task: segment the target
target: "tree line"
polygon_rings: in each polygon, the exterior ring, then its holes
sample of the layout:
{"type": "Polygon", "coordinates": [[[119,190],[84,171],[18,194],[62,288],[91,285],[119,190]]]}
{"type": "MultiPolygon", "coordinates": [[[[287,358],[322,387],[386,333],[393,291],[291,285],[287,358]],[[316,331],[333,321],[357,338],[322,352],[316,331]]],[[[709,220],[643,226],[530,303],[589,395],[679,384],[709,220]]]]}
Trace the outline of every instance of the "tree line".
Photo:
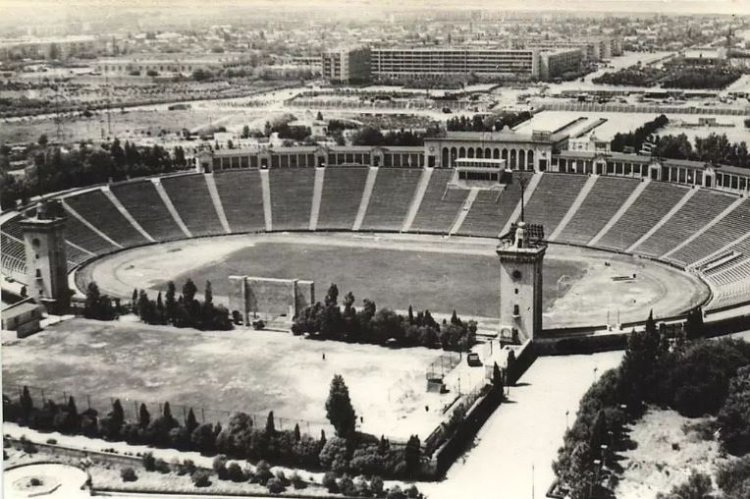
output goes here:
{"type": "MultiPolygon", "coordinates": [[[[424,145],[425,136],[433,135],[437,133],[437,129],[433,128],[427,132],[417,132],[410,130],[401,129],[396,131],[388,131],[384,135],[380,129],[370,126],[365,126],[352,134],[351,140],[353,145],[380,146],[420,146],[424,145]]],[[[337,128],[334,130],[339,130],[342,128],[337,128]]]]}
{"type": "Polygon", "coordinates": [[[6,146],[0,147],[0,194],[3,209],[14,207],[17,201],[27,202],[31,196],[72,188],[107,182],[111,179],[115,181],[170,172],[186,166],[185,151],[179,146],[175,148],[172,155],[164,148],[158,145],[150,147],[141,147],[126,141],[124,145],[116,138],[110,143],[94,146],[81,142],[77,147],[70,149],[49,145],[46,136],[42,135],[37,146],[31,148],[30,154],[33,158],[33,168],[29,169],[26,177],[18,178],[8,173],[10,165],[10,149],[6,146]]]}
{"type": "Polygon", "coordinates": [[[684,133],[677,135],[671,135],[657,136],[653,151],[656,156],[673,159],[683,159],[723,165],[730,165],[745,168],[750,168],[750,157],[746,142],[733,143],[728,140],[726,134],[718,134],[712,133],[707,137],[695,137],[692,143],[684,133]]]}
{"type": "Polygon", "coordinates": [[[532,118],[532,114],[527,111],[520,112],[505,112],[499,115],[482,115],[478,114],[474,115],[470,118],[466,116],[458,116],[448,119],[446,125],[447,131],[482,131],[486,132],[499,131],[506,127],[512,128],[532,118]]]}
{"type": "Polygon", "coordinates": [[[428,310],[415,314],[411,305],[406,317],[386,308],[378,310],[374,301],[364,299],[362,308],[356,309],[354,295],[350,292],[343,297],[343,308],[338,304],[339,292],[336,284],[332,284],[329,288],[323,303],[319,302],[302,310],[294,320],[291,332],[296,335],[308,334],[311,338],[344,341],[354,343],[366,343],[383,345],[390,342],[403,347],[420,346],[455,351],[468,351],[476,340],[477,323],[473,321],[462,321],[454,311],[450,321],[444,319],[441,324],[436,321],[428,310]]]}
{"type": "MultiPolygon", "coordinates": [[[[674,335],[664,327],[658,327],[651,314],[643,331],[634,331],[630,334],[624,358],[619,366],[603,374],[581,399],[576,420],[566,433],[553,468],[558,478],[574,499],[588,498],[593,490],[598,497],[608,493],[597,478],[598,470],[604,464],[611,470],[618,458],[617,453],[629,447],[626,424],[636,422],[650,405],[672,409],[689,418],[715,416],[713,427],[707,429],[712,435],[717,429],[722,447],[731,454],[742,455],[750,452],[750,345],[740,340],[726,339],[711,341],[702,339],[704,332],[701,309],[690,312],[684,328],[674,335]]],[[[750,472],[745,472],[745,478],[750,486],[750,472]]]]}
{"type": "Polygon", "coordinates": [[[615,152],[624,152],[626,148],[632,148],[635,153],[639,152],[648,138],[660,129],[667,125],[669,121],[666,116],[662,114],[651,121],[645,123],[632,132],[616,133],[611,142],[611,150],[615,152]]]}
{"type": "Polygon", "coordinates": [[[357,415],[352,407],[347,386],[340,374],[332,379],[326,404],[326,414],[336,432],[329,439],[323,430],[318,438],[302,433],[297,423],[291,431],[277,429],[273,411],[269,412],[263,426],[257,428],[251,415],[241,412],[234,413],[225,424],[199,423],[191,407],[182,421],[173,415],[169,402],[165,402],[158,414],[151,414],[146,405],[141,403],[136,418],[128,420],[120,400],[115,398],[108,413],[100,417],[95,408],[79,411],[74,397],[70,396],[65,404],[58,404],[51,400],[43,400],[40,408],[31,397],[28,387],[24,387],[16,400],[3,394],[3,412],[5,420],[43,432],[55,431],[69,435],[80,435],[131,444],[198,452],[205,456],[219,455],[235,459],[260,460],[279,465],[315,470],[328,470],[339,476],[345,473],[394,478],[417,478],[422,475],[420,439],[414,434],[404,446],[392,444],[384,437],[377,437],[356,431],[357,415]]]}

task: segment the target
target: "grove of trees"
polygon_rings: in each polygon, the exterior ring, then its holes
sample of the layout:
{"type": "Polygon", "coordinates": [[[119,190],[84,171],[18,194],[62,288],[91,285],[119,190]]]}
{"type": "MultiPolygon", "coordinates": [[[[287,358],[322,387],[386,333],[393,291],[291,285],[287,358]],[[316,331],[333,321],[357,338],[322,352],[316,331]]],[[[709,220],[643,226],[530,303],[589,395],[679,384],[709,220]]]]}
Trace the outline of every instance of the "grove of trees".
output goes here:
{"type": "Polygon", "coordinates": [[[295,318],[292,328],[293,335],[307,334],[316,339],[327,339],[357,343],[385,344],[392,342],[400,346],[421,346],[456,351],[467,351],[475,342],[477,324],[473,321],[463,322],[454,311],[452,318],[439,324],[428,311],[418,312],[415,316],[411,305],[407,316],[400,315],[392,310],[385,308],[378,310],[374,302],[365,299],[362,308],[358,310],[354,305],[356,297],[350,292],[345,295],[342,309],[338,302],[339,296],[338,287],[333,283],[327,292],[324,303],[318,302],[306,308],[295,318]]]}
{"type": "Polygon", "coordinates": [[[447,120],[446,127],[447,131],[481,131],[488,132],[501,130],[506,126],[512,128],[528,120],[533,116],[527,111],[521,111],[519,112],[504,112],[498,115],[475,115],[470,118],[466,116],[457,116],[447,120]]]}
{"type": "Polygon", "coordinates": [[[635,152],[640,151],[643,145],[650,136],[660,129],[667,125],[669,121],[667,117],[662,114],[651,121],[647,122],[632,132],[620,133],[616,133],[611,142],[611,150],[617,152],[623,152],[626,147],[633,148],[635,152]]]}
{"type": "Polygon", "coordinates": [[[669,135],[657,136],[654,151],[655,156],[673,159],[684,159],[724,165],[730,165],[745,168],[750,168],[750,156],[746,142],[733,143],[728,140],[726,134],[718,134],[712,133],[706,137],[695,137],[692,143],[684,133],[677,135],[669,135]]]}
{"type": "MultiPolygon", "coordinates": [[[[687,417],[715,416],[722,446],[730,453],[743,454],[750,450],[750,369],[750,345],[742,340],[722,339],[717,341],[702,339],[701,323],[694,314],[686,328],[677,334],[669,334],[665,328],[659,328],[651,315],[648,320],[644,331],[631,332],[625,355],[619,367],[603,374],[581,399],[576,421],[566,433],[553,468],[557,476],[575,499],[590,497],[591,490],[598,491],[595,497],[608,492],[601,490],[601,483],[595,483],[597,461],[612,469],[618,458],[616,453],[627,448],[629,444],[625,424],[639,420],[648,405],[673,409],[687,417]]],[[[696,477],[688,487],[706,485],[701,477],[696,477]]]]}
{"type": "Polygon", "coordinates": [[[206,282],[203,301],[196,299],[197,288],[191,279],[187,279],[182,288],[182,293],[177,297],[175,282],[169,281],[167,285],[167,289],[163,300],[161,291],[158,294],[156,300],[150,299],[144,290],[134,290],[132,298],[133,312],[140,317],[142,321],[148,324],[170,324],[179,328],[189,327],[204,330],[229,330],[233,328],[228,309],[222,305],[214,305],[212,287],[210,281],[206,282]]]}

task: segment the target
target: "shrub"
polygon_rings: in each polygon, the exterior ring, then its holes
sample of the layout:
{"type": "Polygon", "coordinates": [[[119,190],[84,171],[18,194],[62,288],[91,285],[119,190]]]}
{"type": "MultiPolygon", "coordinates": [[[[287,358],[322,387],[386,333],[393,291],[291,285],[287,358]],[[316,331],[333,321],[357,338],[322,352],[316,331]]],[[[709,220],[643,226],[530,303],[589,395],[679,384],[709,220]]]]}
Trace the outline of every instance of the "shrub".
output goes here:
{"type": "Polygon", "coordinates": [[[166,474],[170,472],[170,467],[168,463],[164,460],[160,458],[156,459],[154,464],[155,470],[159,472],[159,473],[166,474]]]}
{"type": "Polygon", "coordinates": [[[288,486],[290,483],[289,478],[288,480],[283,471],[284,470],[278,470],[276,473],[276,479],[280,481],[283,485],[288,486]]]}
{"type": "Polygon", "coordinates": [[[336,493],[339,491],[338,484],[336,480],[336,477],[334,473],[329,471],[324,474],[322,481],[322,485],[331,493],[336,493]]]}
{"type": "Polygon", "coordinates": [[[137,476],[133,468],[131,467],[126,467],[121,470],[121,477],[124,482],[132,482],[137,480],[137,476]]]}
{"type": "Polygon", "coordinates": [[[270,493],[275,494],[279,494],[285,491],[285,487],[283,483],[279,480],[275,478],[270,478],[266,485],[270,493]]]}
{"type": "Polygon", "coordinates": [[[370,484],[370,488],[372,492],[376,497],[380,497],[384,490],[384,484],[382,478],[378,476],[374,476],[371,480],[370,484]]]}
{"type": "Polygon", "coordinates": [[[348,476],[344,476],[339,480],[338,485],[340,491],[343,495],[348,496],[356,496],[357,490],[352,479],[348,476]]]}
{"type": "Polygon", "coordinates": [[[294,489],[299,490],[304,489],[308,486],[307,485],[306,483],[296,471],[291,474],[289,479],[294,488],[294,489]]]}
{"type": "Polygon", "coordinates": [[[143,454],[142,459],[142,463],[146,471],[154,471],[155,469],[155,458],[154,458],[152,453],[151,452],[147,452],[143,454]]]}
{"type": "Polygon", "coordinates": [[[206,487],[210,485],[210,481],[208,472],[201,470],[196,470],[191,476],[191,480],[196,487],[206,487]]]}
{"type": "Polygon", "coordinates": [[[34,443],[27,440],[23,440],[22,442],[22,446],[21,447],[23,451],[24,452],[28,454],[34,454],[38,452],[38,450],[35,444],[34,443]]]}
{"type": "Polygon", "coordinates": [[[406,499],[406,496],[402,491],[398,485],[394,485],[393,487],[389,488],[387,493],[386,496],[387,499],[406,499]]]}
{"type": "Polygon", "coordinates": [[[234,482],[243,482],[246,478],[241,468],[237,462],[233,462],[229,464],[226,470],[226,475],[228,479],[234,482]]]}
{"type": "Polygon", "coordinates": [[[58,443],[56,439],[52,438],[49,439],[45,442],[50,445],[56,445],[58,443]]]}
{"type": "Polygon", "coordinates": [[[35,487],[40,486],[42,485],[42,481],[39,479],[35,477],[34,477],[30,479],[29,484],[30,486],[35,487]]]}
{"type": "Polygon", "coordinates": [[[406,496],[412,499],[416,499],[420,497],[421,495],[416,485],[411,485],[406,491],[406,496]]]}
{"type": "Polygon", "coordinates": [[[220,480],[223,480],[227,478],[226,456],[222,455],[219,455],[214,458],[212,465],[212,468],[217,475],[220,480]]]}
{"type": "Polygon", "coordinates": [[[256,470],[254,480],[262,485],[266,485],[269,480],[273,478],[273,474],[271,471],[269,463],[265,460],[261,460],[256,466],[256,470]]]}

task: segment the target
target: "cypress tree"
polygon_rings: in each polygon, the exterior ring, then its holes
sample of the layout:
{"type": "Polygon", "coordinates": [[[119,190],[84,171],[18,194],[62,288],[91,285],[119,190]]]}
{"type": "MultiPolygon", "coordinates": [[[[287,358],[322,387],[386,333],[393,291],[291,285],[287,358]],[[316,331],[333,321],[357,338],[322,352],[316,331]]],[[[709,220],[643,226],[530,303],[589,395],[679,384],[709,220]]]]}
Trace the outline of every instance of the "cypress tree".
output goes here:
{"type": "Polygon", "coordinates": [[[272,435],[276,433],[275,427],[274,416],[273,411],[270,411],[267,418],[265,430],[266,434],[272,435]]]}
{"type": "Polygon", "coordinates": [[[33,409],[33,401],[30,395],[28,387],[24,385],[20,398],[20,402],[22,413],[24,419],[28,419],[33,409]]]}
{"type": "Polygon", "coordinates": [[[294,431],[294,439],[297,443],[298,442],[301,440],[301,434],[299,426],[299,424],[295,424],[294,431]]]}
{"type": "Polygon", "coordinates": [[[186,421],[185,426],[189,434],[193,434],[191,433],[198,427],[198,423],[192,408],[191,407],[188,413],[186,421]]]}
{"type": "Polygon", "coordinates": [[[140,406],[139,415],[139,426],[144,429],[147,428],[151,421],[150,414],[145,404],[143,402],[140,406]]]}

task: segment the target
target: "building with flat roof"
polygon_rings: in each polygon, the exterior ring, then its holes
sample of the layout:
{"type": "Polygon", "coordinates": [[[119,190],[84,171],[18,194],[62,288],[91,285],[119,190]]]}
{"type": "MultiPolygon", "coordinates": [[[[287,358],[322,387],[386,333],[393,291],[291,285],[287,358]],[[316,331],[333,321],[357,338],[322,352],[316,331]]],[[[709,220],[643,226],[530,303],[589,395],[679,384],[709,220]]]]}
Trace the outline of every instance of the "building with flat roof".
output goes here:
{"type": "Polygon", "coordinates": [[[110,58],[97,61],[96,66],[99,72],[113,76],[123,76],[139,74],[141,76],[146,76],[148,72],[152,71],[160,74],[165,73],[190,75],[194,71],[198,69],[209,71],[220,69],[226,64],[236,62],[238,58],[230,57],[223,58],[197,57],[155,58],[151,57],[145,58],[135,57],[131,58],[110,58]]]}
{"type": "Polygon", "coordinates": [[[323,77],[333,82],[351,83],[368,82],[371,78],[371,53],[369,48],[365,47],[358,47],[356,48],[346,48],[330,50],[322,54],[321,64],[323,77]]]}

